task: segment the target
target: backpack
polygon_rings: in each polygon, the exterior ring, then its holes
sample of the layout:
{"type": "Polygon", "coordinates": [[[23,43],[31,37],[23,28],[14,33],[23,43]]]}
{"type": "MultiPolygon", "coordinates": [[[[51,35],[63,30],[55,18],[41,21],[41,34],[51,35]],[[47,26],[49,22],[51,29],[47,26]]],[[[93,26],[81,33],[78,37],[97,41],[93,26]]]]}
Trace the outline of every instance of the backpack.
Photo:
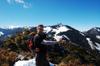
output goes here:
{"type": "Polygon", "coordinates": [[[30,38],[29,38],[27,43],[30,50],[31,48],[32,50],[35,49],[34,38],[34,36],[30,36],[30,38]]]}

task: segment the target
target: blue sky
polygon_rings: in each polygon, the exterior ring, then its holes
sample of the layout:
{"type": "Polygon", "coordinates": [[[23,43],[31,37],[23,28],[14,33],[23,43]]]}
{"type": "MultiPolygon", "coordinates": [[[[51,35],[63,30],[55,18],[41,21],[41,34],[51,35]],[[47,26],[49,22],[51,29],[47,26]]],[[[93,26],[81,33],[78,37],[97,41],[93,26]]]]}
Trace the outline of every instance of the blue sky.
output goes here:
{"type": "Polygon", "coordinates": [[[11,25],[18,26],[30,26],[30,25],[32,26],[40,24],[49,25],[53,25],[59,23],[61,23],[72,26],[73,27],[80,30],[86,30],[92,27],[100,27],[100,0],[0,0],[0,27],[13,26],[11,25]]]}

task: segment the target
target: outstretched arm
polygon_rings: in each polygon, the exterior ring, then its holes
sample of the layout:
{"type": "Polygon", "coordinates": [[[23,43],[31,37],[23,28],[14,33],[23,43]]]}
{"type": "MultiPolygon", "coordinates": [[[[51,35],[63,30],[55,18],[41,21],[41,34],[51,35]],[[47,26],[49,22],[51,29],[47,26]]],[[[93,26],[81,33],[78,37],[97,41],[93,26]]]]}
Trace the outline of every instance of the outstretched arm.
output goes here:
{"type": "Polygon", "coordinates": [[[40,44],[49,45],[53,45],[59,43],[56,41],[46,40],[42,40],[44,41],[40,44]]]}

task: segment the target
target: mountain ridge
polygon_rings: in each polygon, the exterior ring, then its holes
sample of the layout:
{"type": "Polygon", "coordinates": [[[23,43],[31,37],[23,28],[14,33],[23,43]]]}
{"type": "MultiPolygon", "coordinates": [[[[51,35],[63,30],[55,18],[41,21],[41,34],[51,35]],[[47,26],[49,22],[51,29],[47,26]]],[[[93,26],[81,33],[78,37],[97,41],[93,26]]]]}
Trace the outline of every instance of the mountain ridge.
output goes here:
{"type": "MultiPolygon", "coordinates": [[[[80,31],[68,25],[58,24],[57,25],[47,26],[44,27],[44,31],[50,36],[50,35],[54,37],[53,38],[57,40],[58,42],[60,39],[61,38],[66,38],[67,42],[69,40],[77,44],[82,45],[82,46],[90,49],[91,45],[90,42],[95,45],[93,46],[96,46],[98,42],[99,45],[100,43],[100,38],[99,40],[100,36],[100,28],[99,27],[91,28],[90,30],[83,32],[80,31]],[[90,44],[90,48],[89,46],[90,44]]],[[[24,32],[22,31],[26,29],[24,28],[18,27],[19,28],[7,29],[0,28],[0,30],[2,34],[1,35],[1,39],[3,37],[7,37],[7,36],[16,34],[18,32],[24,32]]],[[[34,27],[27,27],[29,28],[25,28],[28,29],[32,31],[35,31],[37,29],[34,27]]]]}

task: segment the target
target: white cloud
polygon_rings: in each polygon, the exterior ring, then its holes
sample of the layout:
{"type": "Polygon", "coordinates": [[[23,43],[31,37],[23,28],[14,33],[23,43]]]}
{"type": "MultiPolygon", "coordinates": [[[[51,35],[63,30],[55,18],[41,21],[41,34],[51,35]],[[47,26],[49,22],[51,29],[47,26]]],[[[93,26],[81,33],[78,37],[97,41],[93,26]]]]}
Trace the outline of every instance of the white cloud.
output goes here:
{"type": "Polygon", "coordinates": [[[13,3],[11,2],[16,3],[20,5],[24,8],[28,8],[31,7],[31,4],[27,2],[24,0],[5,0],[10,4],[11,4],[13,3]]]}
{"type": "Polygon", "coordinates": [[[23,6],[23,8],[30,8],[31,6],[31,4],[29,3],[24,3],[23,6]]]}
{"type": "Polygon", "coordinates": [[[22,4],[23,8],[28,8],[32,5],[29,3],[25,2],[25,0],[15,0],[16,3],[21,4],[22,4]]]}
{"type": "Polygon", "coordinates": [[[16,3],[25,4],[25,1],[23,0],[15,0],[16,3]]]}
{"type": "Polygon", "coordinates": [[[11,0],[5,0],[10,4],[11,2],[11,0]]]}

